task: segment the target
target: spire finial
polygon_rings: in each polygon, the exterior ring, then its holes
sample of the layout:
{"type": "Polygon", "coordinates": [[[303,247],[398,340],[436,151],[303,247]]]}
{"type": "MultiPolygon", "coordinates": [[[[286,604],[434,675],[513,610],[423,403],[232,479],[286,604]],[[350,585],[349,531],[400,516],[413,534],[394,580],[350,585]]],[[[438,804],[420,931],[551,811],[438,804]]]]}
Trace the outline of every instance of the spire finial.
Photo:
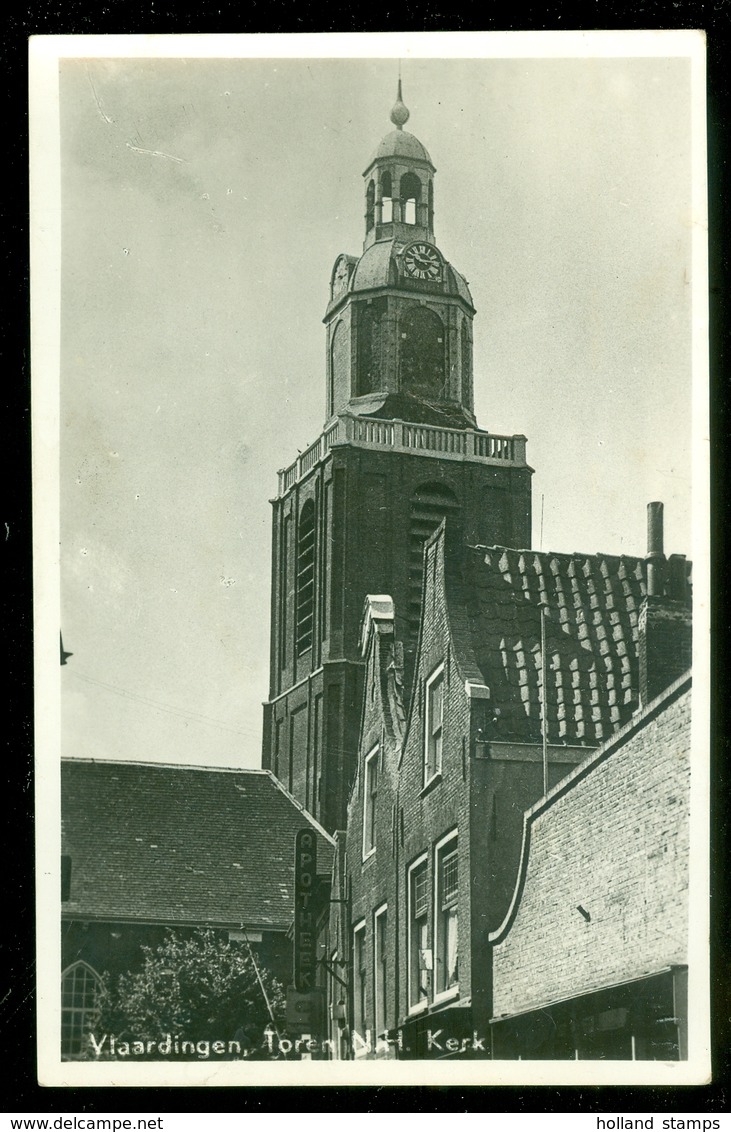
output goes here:
{"type": "Polygon", "coordinates": [[[397,98],[390,115],[391,120],[396,126],[400,131],[410,116],[409,111],[403,102],[402,97],[402,87],[400,73],[399,75],[397,93],[397,98]]]}

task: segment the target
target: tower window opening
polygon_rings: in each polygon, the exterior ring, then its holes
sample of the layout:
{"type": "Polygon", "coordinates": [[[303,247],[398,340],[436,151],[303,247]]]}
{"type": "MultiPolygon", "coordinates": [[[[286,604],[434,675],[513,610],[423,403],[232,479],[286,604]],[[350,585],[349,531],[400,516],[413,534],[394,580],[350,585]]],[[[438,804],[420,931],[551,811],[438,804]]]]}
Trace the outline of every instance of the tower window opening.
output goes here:
{"type": "Polygon", "coordinates": [[[315,552],[314,504],[309,499],[304,505],[300,518],[297,546],[297,597],[296,638],[297,652],[299,656],[311,647],[313,635],[315,552]]]}
{"type": "Polygon", "coordinates": [[[421,199],[421,183],[418,177],[411,172],[403,175],[400,182],[400,192],[402,216],[405,223],[415,225],[418,221],[418,205],[421,199]]]}
{"type": "Polygon", "coordinates": [[[330,415],[341,411],[350,398],[350,341],[349,332],[341,320],[337,325],[334,331],[331,343],[330,360],[330,385],[328,393],[329,404],[328,409],[330,415]]]}
{"type": "Polygon", "coordinates": [[[472,364],[472,349],[468,324],[466,319],[462,320],[460,339],[461,343],[461,395],[463,402],[472,408],[472,399],[471,394],[472,386],[471,382],[472,364]]]}
{"type": "Polygon", "coordinates": [[[360,396],[378,390],[381,382],[381,349],[383,321],[386,313],[386,301],[382,299],[375,299],[368,304],[359,304],[357,330],[357,351],[358,363],[357,367],[356,394],[360,396]]]}
{"type": "Polygon", "coordinates": [[[386,171],[381,175],[381,223],[390,223],[393,219],[392,178],[390,173],[386,171]]]}
{"type": "Polygon", "coordinates": [[[416,306],[409,309],[401,320],[400,383],[402,390],[432,399],[441,399],[447,396],[445,366],[444,327],[438,315],[426,307],[416,306]]]}
{"type": "Polygon", "coordinates": [[[368,232],[373,228],[374,224],[375,202],[375,189],[374,182],[371,180],[368,185],[366,197],[366,228],[368,232]]]}

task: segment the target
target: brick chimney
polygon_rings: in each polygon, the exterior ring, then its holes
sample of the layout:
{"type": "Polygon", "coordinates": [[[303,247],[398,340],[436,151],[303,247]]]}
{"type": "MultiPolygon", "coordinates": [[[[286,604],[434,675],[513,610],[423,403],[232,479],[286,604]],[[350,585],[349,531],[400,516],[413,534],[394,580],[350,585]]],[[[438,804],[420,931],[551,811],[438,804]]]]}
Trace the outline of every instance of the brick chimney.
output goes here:
{"type": "Polygon", "coordinates": [[[691,667],[692,643],[690,568],[684,555],[675,554],[666,559],[663,544],[663,503],[651,501],[648,505],[647,574],[647,594],[640,608],[639,625],[640,704],[644,707],[691,667]]]}

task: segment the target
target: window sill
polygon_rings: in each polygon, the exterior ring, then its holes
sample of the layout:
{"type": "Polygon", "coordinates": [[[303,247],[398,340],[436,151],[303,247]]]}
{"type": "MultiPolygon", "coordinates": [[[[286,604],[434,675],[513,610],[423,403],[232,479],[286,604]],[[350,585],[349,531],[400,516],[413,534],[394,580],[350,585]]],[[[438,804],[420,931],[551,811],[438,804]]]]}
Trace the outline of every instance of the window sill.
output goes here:
{"type": "Polygon", "coordinates": [[[442,772],[439,771],[429,779],[420,792],[420,797],[424,797],[442,782],[442,772]]]}
{"type": "Polygon", "coordinates": [[[375,846],[367,852],[363,854],[362,859],[362,864],[368,861],[375,856],[376,850],[375,846]]]}
{"type": "Polygon", "coordinates": [[[437,993],[433,999],[433,1005],[438,1006],[448,1002],[459,997],[459,985],[458,983],[444,991],[437,993]]]}
{"type": "Polygon", "coordinates": [[[423,1013],[428,1009],[429,1003],[427,999],[425,999],[413,1006],[409,1007],[408,1016],[410,1018],[423,1013]]]}

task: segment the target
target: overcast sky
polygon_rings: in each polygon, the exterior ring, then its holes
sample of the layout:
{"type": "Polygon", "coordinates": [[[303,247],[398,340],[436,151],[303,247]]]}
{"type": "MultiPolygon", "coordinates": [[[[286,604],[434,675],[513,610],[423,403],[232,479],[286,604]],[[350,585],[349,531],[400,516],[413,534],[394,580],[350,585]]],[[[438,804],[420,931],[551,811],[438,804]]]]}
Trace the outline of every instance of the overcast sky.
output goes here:
{"type": "MultiPolygon", "coordinates": [[[[64,755],[251,766],[260,762],[261,704],[268,694],[270,507],[280,469],[317,436],[324,420],[325,311],[331,267],[338,253],[360,254],[363,235],[362,171],[389,123],[398,69],[394,59],[62,60],[60,72],[62,203],[61,448],[62,627],[70,661],[62,670],[64,755]]],[[[690,68],[687,59],[409,59],[401,66],[409,129],[426,145],[435,164],[435,237],[446,258],[467,277],[475,303],[475,393],[478,424],[496,433],[525,433],[534,477],[534,546],[557,551],[645,553],[645,503],[658,498],[666,504],[666,550],[690,553],[690,143],[690,68]]]]}

